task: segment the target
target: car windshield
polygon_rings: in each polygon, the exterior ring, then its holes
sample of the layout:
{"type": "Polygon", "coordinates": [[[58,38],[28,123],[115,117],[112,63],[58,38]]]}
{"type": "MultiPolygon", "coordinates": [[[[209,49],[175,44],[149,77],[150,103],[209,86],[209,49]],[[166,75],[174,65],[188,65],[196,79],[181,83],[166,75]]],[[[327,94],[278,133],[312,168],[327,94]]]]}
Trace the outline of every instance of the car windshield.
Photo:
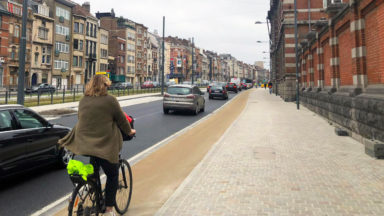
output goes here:
{"type": "Polygon", "coordinates": [[[167,91],[167,93],[171,94],[182,95],[186,95],[191,94],[192,89],[191,88],[181,87],[169,87],[167,91]]]}
{"type": "Polygon", "coordinates": [[[211,87],[213,88],[211,89],[216,90],[222,90],[222,86],[218,86],[216,85],[211,87]]]}

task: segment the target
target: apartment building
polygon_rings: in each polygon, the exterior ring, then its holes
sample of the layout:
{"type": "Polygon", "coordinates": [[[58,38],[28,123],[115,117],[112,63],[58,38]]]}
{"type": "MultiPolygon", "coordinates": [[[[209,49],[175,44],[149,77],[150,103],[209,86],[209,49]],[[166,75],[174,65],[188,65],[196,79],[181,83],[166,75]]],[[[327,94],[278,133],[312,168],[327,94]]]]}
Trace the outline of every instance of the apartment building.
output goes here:
{"type": "Polygon", "coordinates": [[[159,53],[161,50],[159,44],[159,42],[154,34],[148,32],[148,40],[147,59],[148,76],[151,80],[155,81],[159,81],[160,80],[159,73],[159,61],[160,63],[159,56],[160,56],[159,53]]]}
{"type": "Polygon", "coordinates": [[[136,85],[135,75],[136,67],[136,31],[134,22],[130,21],[127,20],[125,27],[126,27],[126,45],[127,45],[126,49],[127,63],[126,67],[127,71],[126,76],[126,81],[130,82],[134,85],[136,85]]]}
{"type": "Polygon", "coordinates": [[[32,7],[33,15],[32,40],[32,58],[31,81],[30,79],[31,85],[35,85],[39,83],[51,83],[52,77],[52,69],[53,61],[52,63],[53,49],[53,43],[54,21],[51,11],[46,2],[39,3],[31,1],[30,3],[32,7]]]}
{"type": "Polygon", "coordinates": [[[72,80],[74,85],[84,84],[85,74],[85,69],[84,71],[85,63],[85,54],[86,28],[85,30],[86,25],[87,15],[84,10],[80,5],[76,5],[73,9],[72,40],[72,61],[71,74],[72,80]]]}
{"type": "Polygon", "coordinates": [[[108,67],[109,51],[108,53],[109,32],[108,30],[101,28],[100,27],[98,32],[99,36],[98,35],[99,42],[98,40],[99,47],[97,55],[98,56],[97,60],[97,71],[103,72],[107,72],[109,70],[108,67]]]}
{"type": "Polygon", "coordinates": [[[147,33],[148,35],[148,28],[143,25],[144,24],[135,23],[136,35],[136,63],[135,61],[136,67],[136,73],[135,82],[142,83],[147,80],[148,75],[147,70],[147,54],[148,38],[147,33]]]}
{"type": "Polygon", "coordinates": [[[52,60],[53,64],[52,77],[52,85],[59,89],[68,89],[68,87],[71,87],[71,80],[70,80],[72,56],[72,46],[70,45],[72,33],[72,9],[75,5],[75,3],[64,0],[47,0],[47,4],[53,12],[54,23],[54,27],[53,44],[55,48],[54,53],[52,60]]]}
{"type": "Polygon", "coordinates": [[[9,13],[6,7],[5,8],[3,4],[0,4],[0,90],[5,88],[9,86],[9,76],[10,78],[8,67],[8,62],[10,57],[8,52],[9,42],[10,33],[9,32],[9,22],[11,14],[12,13],[9,13]]]}
{"type": "MultiPolygon", "coordinates": [[[[18,82],[19,58],[19,51],[21,39],[22,29],[22,0],[16,0],[14,1],[6,0],[1,1],[2,7],[6,9],[10,14],[8,23],[4,23],[4,28],[8,24],[9,35],[8,40],[8,47],[6,48],[8,53],[8,58],[4,60],[7,66],[7,72],[9,72],[9,77],[7,73],[6,79],[7,83],[11,89],[16,89],[18,82]]],[[[32,32],[32,28],[33,16],[31,11],[29,11],[28,16],[26,30],[26,40],[25,73],[25,86],[30,86],[31,76],[31,58],[32,40],[31,36],[32,32]]]]}

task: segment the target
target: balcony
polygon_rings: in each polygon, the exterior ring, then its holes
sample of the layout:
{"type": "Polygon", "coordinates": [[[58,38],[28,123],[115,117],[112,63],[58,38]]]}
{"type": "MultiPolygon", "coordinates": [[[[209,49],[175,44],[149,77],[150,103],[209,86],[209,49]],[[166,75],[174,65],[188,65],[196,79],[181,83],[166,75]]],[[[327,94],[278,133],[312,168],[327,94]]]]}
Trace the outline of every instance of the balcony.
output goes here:
{"type": "Polygon", "coordinates": [[[18,37],[13,36],[11,40],[11,43],[14,44],[19,44],[20,42],[20,38],[18,37]]]}
{"type": "Polygon", "coordinates": [[[346,4],[345,2],[344,4],[342,0],[323,0],[323,4],[324,8],[328,14],[334,14],[338,13],[341,9],[343,9],[346,4]]]}

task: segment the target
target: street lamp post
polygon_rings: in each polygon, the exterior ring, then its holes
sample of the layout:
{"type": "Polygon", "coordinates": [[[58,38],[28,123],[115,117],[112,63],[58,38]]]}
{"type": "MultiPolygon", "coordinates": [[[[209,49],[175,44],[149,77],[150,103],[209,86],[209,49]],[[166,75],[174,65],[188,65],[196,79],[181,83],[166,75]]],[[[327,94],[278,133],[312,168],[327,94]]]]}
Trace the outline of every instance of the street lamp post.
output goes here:
{"type": "Polygon", "coordinates": [[[298,36],[297,11],[297,0],[294,0],[294,20],[295,38],[295,50],[296,68],[296,99],[297,107],[298,111],[300,108],[300,104],[299,87],[299,81],[298,64],[298,54],[297,56],[298,50],[298,36]]]}
{"type": "Polygon", "coordinates": [[[194,39],[192,36],[192,86],[194,83],[194,39]]]}

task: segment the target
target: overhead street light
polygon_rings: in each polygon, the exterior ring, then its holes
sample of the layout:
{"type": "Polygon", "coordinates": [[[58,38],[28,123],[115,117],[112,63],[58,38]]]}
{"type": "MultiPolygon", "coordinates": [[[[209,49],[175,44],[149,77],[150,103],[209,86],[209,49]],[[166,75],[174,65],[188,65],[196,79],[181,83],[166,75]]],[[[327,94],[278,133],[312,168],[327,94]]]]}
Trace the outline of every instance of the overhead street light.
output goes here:
{"type": "Polygon", "coordinates": [[[266,24],[268,22],[255,21],[254,25],[255,24],[266,24]]]}
{"type": "Polygon", "coordinates": [[[262,41],[261,42],[260,40],[255,42],[259,43],[270,43],[267,41],[262,41]]]}

